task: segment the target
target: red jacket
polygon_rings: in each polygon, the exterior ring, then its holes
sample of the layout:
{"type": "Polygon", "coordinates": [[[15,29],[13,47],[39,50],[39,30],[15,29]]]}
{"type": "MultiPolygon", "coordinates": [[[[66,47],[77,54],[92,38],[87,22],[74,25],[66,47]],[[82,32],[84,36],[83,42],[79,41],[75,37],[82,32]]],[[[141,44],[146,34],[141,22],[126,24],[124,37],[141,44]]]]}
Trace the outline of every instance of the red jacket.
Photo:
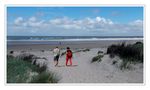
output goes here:
{"type": "Polygon", "coordinates": [[[67,50],[66,57],[71,58],[72,58],[72,51],[71,50],[67,50]]]}

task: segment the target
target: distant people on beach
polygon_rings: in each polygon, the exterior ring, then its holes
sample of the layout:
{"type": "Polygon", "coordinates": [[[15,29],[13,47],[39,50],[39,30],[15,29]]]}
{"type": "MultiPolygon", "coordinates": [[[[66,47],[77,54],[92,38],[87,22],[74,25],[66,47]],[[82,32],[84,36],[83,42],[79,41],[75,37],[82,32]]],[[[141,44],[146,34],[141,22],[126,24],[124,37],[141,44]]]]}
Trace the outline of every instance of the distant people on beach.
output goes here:
{"type": "Polygon", "coordinates": [[[57,47],[53,49],[54,61],[55,66],[58,66],[58,64],[60,53],[60,49],[57,47]]]}
{"type": "Polygon", "coordinates": [[[67,47],[66,56],[66,66],[68,66],[68,60],[70,63],[71,66],[72,64],[72,57],[73,55],[71,49],[70,51],[70,47],[67,47]]]}
{"type": "Polygon", "coordinates": [[[61,45],[61,42],[59,42],[59,45],[61,45]]]}

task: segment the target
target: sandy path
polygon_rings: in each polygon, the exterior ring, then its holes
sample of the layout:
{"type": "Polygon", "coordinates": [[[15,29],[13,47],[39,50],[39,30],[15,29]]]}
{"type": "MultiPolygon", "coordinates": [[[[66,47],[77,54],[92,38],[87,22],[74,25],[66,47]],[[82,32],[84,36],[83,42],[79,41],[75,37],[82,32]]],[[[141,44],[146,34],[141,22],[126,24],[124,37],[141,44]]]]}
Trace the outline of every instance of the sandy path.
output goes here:
{"type": "MultiPolygon", "coordinates": [[[[46,52],[42,55],[47,58],[49,63],[48,64],[48,68],[49,70],[54,72],[57,73],[57,74],[60,79],[59,83],[142,83],[143,81],[143,69],[141,65],[139,65],[137,66],[139,67],[134,70],[122,71],[118,68],[116,66],[112,65],[112,61],[109,57],[108,55],[105,55],[100,63],[90,63],[91,59],[98,53],[96,52],[100,49],[92,49],[88,52],[79,52],[74,54],[73,63],[74,66],[70,67],[66,67],[65,64],[65,56],[62,56],[60,59],[59,63],[59,67],[54,67],[53,58],[52,53],[46,52]]],[[[104,50],[106,49],[101,49],[104,50]]]]}
{"type": "MultiPolygon", "coordinates": [[[[85,52],[79,52],[74,54],[73,63],[74,66],[70,67],[66,67],[65,64],[65,56],[60,57],[59,64],[60,67],[54,67],[53,56],[52,51],[51,51],[56,45],[13,45],[8,45],[7,49],[9,50],[6,52],[10,52],[11,50],[15,51],[15,56],[19,55],[21,52],[22,51],[26,51],[26,53],[30,53],[40,57],[44,57],[48,59],[48,70],[51,71],[55,72],[61,79],[60,79],[59,83],[142,83],[143,81],[143,66],[142,64],[136,65],[134,70],[121,71],[117,66],[113,65],[112,64],[113,59],[110,59],[108,55],[105,55],[100,63],[90,63],[90,62],[92,58],[93,57],[97,55],[97,51],[102,50],[106,51],[106,47],[115,43],[120,43],[124,41],[100,41],[98,42],[86,42],[80,43],[82,42],[77,42],[77,44],[73,43],[74,42],[69,42],[70,44],[64,42],[64,45],[60,46],[60,48],[65,48],[67,44],[68,45],[73,49],[73,48],[76,49],[76,47],[81,48],[94,48],[89,50],[91,51],[85,52]],[[40,51],[43,50],[44,50],[44,52],[40,51]]],[[[134,41],[130,40],[125,43],[132,43],[136,42],[136,40],[134,41]]],[[[116,59],[115,57],[114,60],[116,59]]]]}
{"type": "MultiPolygon", "coordinates": [[[[56,67],[54,66],[53,57],[52,51],[45,50],[44,52],[39,51],[33,51],[31,50],[26,52],[29,53],[30,53],[40,57],[44,57],[48,59],[47,63],[48,65],[48,70],[56,73],[56,74],[60,79],[59,83],[142,83],[143,81],[143,66],[144,65],[140,64],[135,65],[133,70],[131,70],[121,71],[116,65],[112,65],[112,61],[118,59],[118,58],[111,59],[108,55],[105,55],[102,59],[102,61],[98,63],[99,62],[92,63],[90,62],[92,58],[92,57],[96,56],[98,51],[101,50],[105,52],[106,52],[106,49],[104,48],[93,48],[95,49],[90,49],[90,51],[84,52],[79,52],[74,54],[73,59],[73,66],[68,66],[70,67],[65,66],[65,55],[59,58],[59,67],[56,67]]],[[[15,55],[19,55],[21,53],[17,51],[16,53],[15,51],[15,55]]]]}

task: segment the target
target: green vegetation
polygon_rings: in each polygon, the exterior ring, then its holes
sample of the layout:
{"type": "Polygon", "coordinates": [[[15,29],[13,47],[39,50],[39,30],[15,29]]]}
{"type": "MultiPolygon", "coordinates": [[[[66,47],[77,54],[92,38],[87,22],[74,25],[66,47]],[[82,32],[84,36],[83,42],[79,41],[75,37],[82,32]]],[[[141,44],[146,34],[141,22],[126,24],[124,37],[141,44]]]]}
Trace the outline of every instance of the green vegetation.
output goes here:
{"type": "Polygon", "coordinates": [[[21,57],[23,56],[19,56],[15,57],[11,55],[7,55],[7,83],[34,83],[32,82],[37,83],[57,83],[58,81],[57,77],[55,77],[53,73],[50,73],[46,72],[46,66],[40,67],[36,65],[31,64],[32,59],[30,58],[34,56],[33,55],[29,55],[29,57],[25,56],[24,58],[19,58],[17,57],[21,57]]]}
{"type": "Polygon", "coordinates": [[[132,63],[131,60],[132,59],[126,59],[128,58],[124,59],[123,60],[123,61],[120,66],[121,71],[122,70],[126,69],[130,69],[130,64],[132,63]]]}
{"type": "Polygon", "coordinates": [[[83,52],[90,51],[90,49],[86,48],[88,49],[84,49],[82,50],[83,52]]]}
{"type": "Polygon", "coordinates": [[[103,51],[98,51],[97,54],[103,54],[103,51]]]}
{"type": "Polygon", "coordinates": [[[101,62],[101,57],[102,59],[103,55],[98,55],[94,57],[93,56],[91,63],[96,62],[101,62]]]}
{"type": "Polygon", "coordinates": [[[86,52],[91,50],[87,48],[85,49],[80,49],[74,52],[74,53],[81,52],[86,52]]]}
{"type": "Polygon", "coordinates": [[[116,55],[120,57],[123,61],[120,67],[121,69],[125,69],[130,67],[128,66],[132,63],[143,63],[143,43],[141,42],[137,42],[134,44],[129,44],[127,45],[124,43],[116,45],[112,45],[108,47],[107,52],[108,55],[109,53],[111,58],[112,58],[116,55]]]}
{"type": "Polygon", "coordinates": [[[114,65],[118,62],[114,60],[112,63],[112,65],[114,65]]]}
{"type": "Polygon", "coordinates": [[[34,72],[38,70],[38,67],[34,65],[31,64],[31,63],[18,59],[14,58],[16,57],[11,56],[7,56],[7,82],[10,83],[25,83],[29,77],[29,75],[28,71],[34,72]]]}
{"type": "Polygon", "coordinates": [[[104,55],[103,51],[98,51],[97,54],[97,56],[93,57],[91,61],[91,63],[96,62],[101,62],[102,61],[101,57],[102,59],[104,55]]]}
{"type": "Polygon", "coordinates": [[[18,59],[26,61],[31,62],[33,61],[31,60],[38,58],[36,56],[31,54],[24,53],[22,54],[21,54],[15,58],[18,59]]]}
{"type": "Polygon", "coordinates": [[[57,83],[59,80],[57,76],[53,73],[49,73],[45,71],[36,76],[32,78],[31,83],[57,83]],[[57,77],[57,78],[56,79],[56,77],[57,77]]]}

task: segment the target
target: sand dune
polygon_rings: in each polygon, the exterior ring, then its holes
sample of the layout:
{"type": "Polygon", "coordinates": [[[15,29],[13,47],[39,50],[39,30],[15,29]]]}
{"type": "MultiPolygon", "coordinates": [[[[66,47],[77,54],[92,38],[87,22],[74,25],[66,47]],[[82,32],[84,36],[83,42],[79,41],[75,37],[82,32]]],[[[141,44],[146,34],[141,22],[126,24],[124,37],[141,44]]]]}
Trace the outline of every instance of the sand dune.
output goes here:
{"type": "MultiPolygon", "coordinates": [[[[78,65],[77,66],[69,67],[53,67],[51,62],[50,64],[49,62],[49,70],[52,70],[58,73],[62,78],[60,81],[62,83],[142,83],[143,81],[143,72],[142,68],[139,67],[134,70],[122,71],[118,68],[116,66],[112,65],[112,61],[109,57],[108,55],[105,55],[102,60],[102,62],[98,63],[93,63],[91,64],[90,62],[92,58],[93,57],[98,53],[96,52],[100,49],[92,49],[92,50],[88,52],[84,52],[76,53],[74,56],[73,61],[74,65],[78,65]]],[[[60,66],[63,66],[65,62],[64,57],[60,58],[60,66]]]]}
{"type": "MultiPolygon", "coordinates": [[[[100,41],[102,42],[96,42],[88,44],[89,42],[88,43],[78,44],[71,44],[69,45],[73,51],[78,49],[85,48],[89,48],[90,50],[91,51],[83,52],[84,51],[74,53],[73,58],[73,66],[65,66],[65,55],[59,58],[59,66],[57,67],[54,66],[53,58],[53,54],[51,50],[55,47],[54,46],[48,45],[27,45],[21,46],[23,45],[15,46],[9,46],[8,44],[8,51],[6,52],[10,52],[12,49],[14,52],[14,56],[16,56],[20,54],[21,53],[28,53],[33,54],[39,57],[45,57],[47,60],[46,64],[47,62],[48,71],[50,71],[55,72],[58,78],[60,78],[59,84],[60,83],[143,83],[143,66],[142,62],[141,64],[132,65],[131,69],[129,70],[120,70],[119,65],[119,64],[112,65],[112,63],[115,59],[116,60],[121,63],[121,59],[119,57],[111,58],[107,54],[103,57],[101,62],[98,63],[98,62],[91,63],[92,58],[98,54],[96,53],[100,50],[104,52],[105,53],[107,49],[107,46],[111,45],[115,43],[120,43],[124,41],[113,42],[115,41],[108,42],[104,41],[100,41]]],[[[58,47],[62,48],[64,48],[67,46],[65,45],[63,45],[58,47]]],[[[126,43],[133,43],[137,41],[135,41],[129,41],[126,43]]],[[[61,50],[62,53],[65,50],[61,50]]]]}
{"type": "Polygon", "coordinates": [[[118,66],[116,65],[112,65],[112,61],[115,60],[119,60],[121,59],[117,57],[113,59],[109,58],[109,55],[104,55],[101,62],[99,62],[91,63],[91,59],[96,55],[99,50],[106,52],[106,48],[92,48],[94,49],[90,49],[90,51],[84,52],[78,52],[74,54],[73,59],[73,66],[65,66],[65,55],[61,57],[60,58],[58,67],[55,67],[53,61],[53,56],[52,51],[43,51],[45,52],[37,51],[30,51],[30,53],[35,55],[37,56],[44,57],[48,59],[47,64],[48,70],[56,73],[57,77],[60,79],[59,83],[142,83],[143,81],[143,66],[142,64],[138,64],[134,65],[133,66],[131,70],[123,70],[125,71],[120,70],[118,66]]]}

